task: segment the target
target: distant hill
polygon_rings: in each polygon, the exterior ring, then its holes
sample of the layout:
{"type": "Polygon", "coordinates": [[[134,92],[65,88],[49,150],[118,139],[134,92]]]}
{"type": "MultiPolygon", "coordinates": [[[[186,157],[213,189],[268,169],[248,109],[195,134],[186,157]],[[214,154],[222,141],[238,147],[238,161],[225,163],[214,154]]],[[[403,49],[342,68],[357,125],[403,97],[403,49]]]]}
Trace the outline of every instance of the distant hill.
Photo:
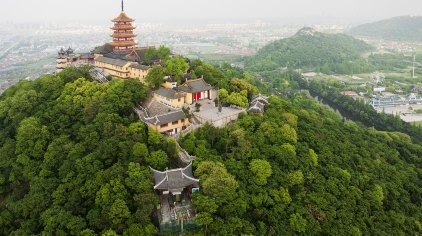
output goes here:
{"type": "Polygon", "coordinates": [[[367,24],[365,24],[352,28],[349,32],[350,34],[355,35],[372,37],[385,39],[389,40],[412,41],[422,41],[422,16],[402,16],[367,24]]]}
{"type": "Polygon", "coordinates": [[[373,48],[364,42],[344,34],[327,34],[318,32],[311,28],[305,27],[297,32],[294,36],[273,42],[258,51],[256,55],[246,60],[246,65],[247,69],[256,71],[271,70],[282,67],[289,67],[293,66],[297,68],[316,67],[321,67],[328,64],[338,64],[359,59],[361,54],[373,48]]]}

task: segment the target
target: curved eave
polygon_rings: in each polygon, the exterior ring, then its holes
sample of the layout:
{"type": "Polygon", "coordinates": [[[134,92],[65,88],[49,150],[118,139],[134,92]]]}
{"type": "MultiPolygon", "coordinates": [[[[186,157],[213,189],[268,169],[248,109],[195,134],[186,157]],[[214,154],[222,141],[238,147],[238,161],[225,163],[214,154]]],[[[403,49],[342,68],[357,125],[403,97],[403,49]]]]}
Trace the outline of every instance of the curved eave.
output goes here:
{"type": "Polygon", "coordinates": [[[120,19],[115,19],[111,21],[115,23],[118,22],[133,22],[136,21],[132,19],[130,20],[126,19],[118,20],[120,19]]]}
{"type": "Polygon", "coordinates": [[[122,11],[119,16],[112,20],[112,22],[133,22],[136,20],[134,19],[133,19],[127,16],[124,11],[122,11]]]}
{"type": "Polygon", "coordinates": [[[113,42],[111,43],[110,44],[110,45],[115,46],[134,46],[138,44],[135,42],[113,42]]]}
{"type": "Polygon", "coordinates": [[[138,27],[132,26],[126,25],[128,26],[122,25],[118,25],[120,26],[114,26],[109,29],[116,30],[133,30],[137,28],[138,27]]]}
{"type": "Polygon", "coordinates": [[[114,34],[110,35],[111,37],[116,38],[128,38],[135,37],[138,35],[134,34],[114,34]]]}

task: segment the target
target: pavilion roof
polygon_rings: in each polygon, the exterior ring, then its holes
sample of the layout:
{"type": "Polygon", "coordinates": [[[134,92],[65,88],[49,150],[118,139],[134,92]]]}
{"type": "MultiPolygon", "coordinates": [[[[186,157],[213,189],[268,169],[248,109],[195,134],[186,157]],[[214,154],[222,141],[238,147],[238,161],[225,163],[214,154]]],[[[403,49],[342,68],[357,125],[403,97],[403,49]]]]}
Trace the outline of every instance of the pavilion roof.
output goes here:
{"type": "Polygon", "coordinates": [[[187,187],[191,185],[198,186],[199,180],[194,178],[192,170],[192,161],[189,165],[184,168],[175,169],[169,170],[164,171],[164,172],[156,170],[151,168],[153,172],[155,184],[154,189],[161,190],[169,190],[182,189],[187,187]]]}

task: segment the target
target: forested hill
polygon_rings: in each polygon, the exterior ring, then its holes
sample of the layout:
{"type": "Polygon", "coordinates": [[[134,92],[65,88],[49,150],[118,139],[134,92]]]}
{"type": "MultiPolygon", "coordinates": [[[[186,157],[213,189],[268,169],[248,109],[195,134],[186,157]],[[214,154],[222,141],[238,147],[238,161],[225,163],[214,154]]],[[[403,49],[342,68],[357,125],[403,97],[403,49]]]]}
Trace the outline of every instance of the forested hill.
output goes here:
{"type": "Polygon", "coordinates": [[[414,41],[422,41],[422,16],[402,16],[371,23],[360,25],[351,29],[349,33],[353,35],[364,36],[378,38],[389,40],[414,41]]]}
{"type": "MultiPolygon", "coordinates": [[[[382,132],[346,121],[311,98],[300,94],[292,94],[290,100],[272,96],[263,115],[242,114],[238,120],[223,128],[217,128],[207,125],[183,137],[180,143],[192,155],[197,157],[193,164],[195,177],[200,179],[200,191],[194,194],[193,201],[197,215],[195,221],[200,227],[186,235],[418,235],[422,234],[422,169],[422,146],[414,143],[408,135],[396,132],[382,132]]],[[[34,81],[23,81],[8,89],[0,98],[0,235],[56,235],[147,236],[159,234],[155,211],[159,200],[153,189],[153,180],[149,166],[162,170],[175,167],[171,160],[177,156],[176,142],[142,125],[132,110],[133,106],[146,98],[147,88],[137,80],[114,80],[103,85],[91,80],[87,68],[67,68],[56,76],[46,75],[34,81]]],[[[224,66],[218,70],[213,66],[194,60],[190,68],[210,83],[224,85],[227,104],[245,100],[242,94],[258,94],[257,88],[268,86],[242,70],[224,66]]]]}
{"type": "Polygon", "coordinates": [[[291,37],[273,42],[258,51],[256,55],[246,60],[246,68],[254,71],[273,70],[281,67],[304,68],[310,68],[321,67],[328,64],[338,64],[359,59],[361,54],[371,49],[371,46],[360,40],[344,34],[327,34],[318,32],[310,28],[303,28],[298,33],[291,37]]]}

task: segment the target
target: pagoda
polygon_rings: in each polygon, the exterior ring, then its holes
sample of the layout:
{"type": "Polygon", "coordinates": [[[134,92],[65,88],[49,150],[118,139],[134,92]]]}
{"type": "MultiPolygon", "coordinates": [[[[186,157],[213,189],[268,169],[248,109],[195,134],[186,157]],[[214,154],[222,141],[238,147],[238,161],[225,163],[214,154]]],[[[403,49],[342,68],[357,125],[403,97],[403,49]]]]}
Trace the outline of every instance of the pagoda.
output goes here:
{"type": "Polygon", "coordinates": [[[110,28],[115,31],[111,36],[114,40],[109,44],[114,47],[113,50],[115,52],[127,52],[132,50],[136,48],[137,42],[136,44],[135,39],[136,35],[132,31],[137,28],[132,25],[135,19],[128,17],[124,11],[124,4],[123,0],[122,1],[122,10],[119,16],[112,20],[114,23],[114,27],[110,28]]]}

